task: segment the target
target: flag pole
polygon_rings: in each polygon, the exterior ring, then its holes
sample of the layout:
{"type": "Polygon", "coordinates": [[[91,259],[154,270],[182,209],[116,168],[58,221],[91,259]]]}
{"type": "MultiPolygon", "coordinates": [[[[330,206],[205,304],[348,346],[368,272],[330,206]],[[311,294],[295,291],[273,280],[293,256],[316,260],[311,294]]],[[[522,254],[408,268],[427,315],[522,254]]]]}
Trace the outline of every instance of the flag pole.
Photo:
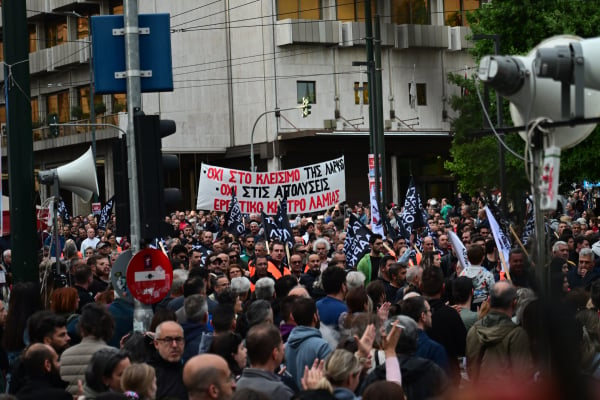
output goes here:
{"type": "Polygon", "coordinates": [[[502,251],[498,251],[499,256],[501,261],[502,267],[503,270],[506,276],[509,281],[512,281],[507,263],[507,262],[502,251]]]}
{"type": "Polygon", "coordinates": [[[529,258],[529,255],[521,240],[519,238],[514,229],[512,225],[510,225],[509,228],[511,233],[516,240],[520,247],[528,258],[529,258]]]}

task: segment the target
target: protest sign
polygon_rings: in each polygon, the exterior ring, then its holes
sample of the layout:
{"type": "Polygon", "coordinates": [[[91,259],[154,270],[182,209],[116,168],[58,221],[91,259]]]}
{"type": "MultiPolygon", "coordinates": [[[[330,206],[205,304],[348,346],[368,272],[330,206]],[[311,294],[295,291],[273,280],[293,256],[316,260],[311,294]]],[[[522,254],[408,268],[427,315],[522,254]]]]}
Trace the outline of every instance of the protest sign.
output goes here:
{"type": "Polygon", "coordinates": [[[202,210],[227,211],[231,202],[232,190],[235,191],[242,213],[259,213],[263,211],[270,216],[277,213],[279,199],[287,198],[288,213],[293,214],[310,213],[331,208],[337,204],[346,200],[345,185],[345,165],[344,156],[340,158],[320,163],[287,170],[270,172],[250,172],[202,164],[196,208],[202,210]]]}

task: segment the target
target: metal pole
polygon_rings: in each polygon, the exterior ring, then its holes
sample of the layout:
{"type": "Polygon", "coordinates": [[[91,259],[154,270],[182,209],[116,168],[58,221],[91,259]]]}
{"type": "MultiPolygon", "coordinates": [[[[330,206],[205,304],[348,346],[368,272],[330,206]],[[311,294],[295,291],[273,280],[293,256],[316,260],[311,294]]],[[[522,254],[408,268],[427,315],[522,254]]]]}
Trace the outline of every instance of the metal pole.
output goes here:
{"type": "Polygon", "coordinates": [[[58,227],[58,207],[60,202],[59,185],[59,181],[57,176],[55,176],[54,181],[51,187],[52,191],[53,201],[54,205],[52,219],[53,217],[53,233],[55,244],[55,260],[56,272],[59,276],[61,273],[60,263],[62,248],[60,241],[60,233],[58,227]]]}
{"type": "MultiPolygon", "coordinates": [[[[500,190],[502,195],[500,205],[501,209],[505,216],[508,215],[507,204],[507,193],[505,193],[506,188],[505,181],[506,183],[505,172],[505,150],[503,145],[499,141],[498,145],[499,149],[499,162],[500,190]]],[[[497,123],[497,127],[501,127],[504,125],[503,116],[503,101],[501,96],[496,90],[497,123]]],[[[494,34],[495,53],[496,55],[500,54],[500,35],[494,34]]],[[[504,141],[504,132],[499,132],[500,138],[504,141]]]]}
{"type": "Polygon", "coordinates": [[[6,109],[8,140],[7,155],[10,198],[11,242],[13,261],[13,274],[15,282],[39,282],[39,270],[37,254],[38,242],[35,229],[36,223],[35,195],[33,165],[33,143],[30,96],[29,51],[26,9],[26,2],[21,0],[4,0],[2,4],[2,19],[4,51],[4,66],[6,109]]]}
{"type": "Polygon", "coordinates": [[[383,118],[382,78],[381,45],[380,15],[375,15],[375,30],[374,53],[375,69],[374,67],[376,89],[374,96],[376,100],[375,111],[378,141],[378,151],[380,159],[381,169],[381,194],[382,196],[379,200],[380,212],[385,212],[385,207],[381,208],[382,202],[385,203],[387,198],[386,193],[386,159],[385,155],[386,151],[383,118]]]}
{"type": "Polygon", "coordinates": [[[281,109],[269,110],[262,113],[256,119],[251,132],[250,145],[250,155],[251,167],[250,171],[252,172],[256,172],[255,170],[254,157],[254,135],[257,124],[262,117],[267,114],[272,113],[277,113],[282,111],[286,111],[298,109],[303,107],[299,106],[301,107],[294,107],[283,109],[281,109]]]}
{"type": "MultiPolygon", "coordinates": [[[[129,198],[131,225],[131,250],[133,256],[139,251],[141,244],[141,228],[138,193],[138,181],[135,142],[134,115],[141,110],[141,87],[140,68],[138,15],[137,0],[124,0],[125,55],[126,59],[128,122],[126,140],[127,145],[128,165],[129,189],[130,194],[129,198]]],[[[135,299],[134,304],[134,313],[133,330],[143,332],[148,328],[152,318],[152,308],[135,299]]]]}
{"type": "Polygon", "coordinates": [[[381,210],[380,179],[380,153],[378,135],[378,124],[376,108],[377,96],[376,97],[377,88],[375,75],[375,64],[373,46],[373,32],[371,6],[371,0],[365,0],[365,20],[366,42],[368,72],[369,102],[369,123],[371,142],[371,151],[374,155],[375,169],[375,192],[378,209],[381,210]]]}
{"type": "Polygon", "coordinates": [[[140,70],[139,47],[139,36],[138,17],[137,0],[124,0],[125,51],[127,76],[127,88],[128,120],[126,140],[127,144],[128,166],[130,198],[131,238],[131,248],[133,256],[140,248],[141,232],[139,208],[139,200],[136,194],[138,190],[137,161],[135,147],[134,117],[135,113],[141,110],[141,85],[140,70]]]}
{"type": "MultiPolygon", "coordinates": [[[[88,26],[89,50],[89,63],[90,83],[89,88],[90,98],[89,102],[90,108],[90,122],[93,124],[95,123],[95,110],[94,97],[95,97],[94,84],[93,54],[91,42],[92,41],[91,26],[91,16],[87,16],[88,26]]],[[[92,150],[94,163],[94,167],[96,167],[96,157],[97,153],[96,148],[96,130],[94,125],[91,125],[92,150]]],[[[98,201],[98,194],[94,193],[93,196],[93,201],[96,202],[98,201]]]]}

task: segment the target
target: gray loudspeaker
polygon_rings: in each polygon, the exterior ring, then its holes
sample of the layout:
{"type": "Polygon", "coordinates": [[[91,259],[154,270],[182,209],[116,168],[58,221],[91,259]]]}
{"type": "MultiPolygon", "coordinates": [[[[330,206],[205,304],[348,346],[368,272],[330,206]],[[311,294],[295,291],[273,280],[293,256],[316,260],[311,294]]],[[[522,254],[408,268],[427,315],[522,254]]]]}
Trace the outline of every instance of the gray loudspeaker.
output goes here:
{"type": "Polygon", "coordinates": [[[60,188],[73,192],[79,196],[85,201],[90,201],[94,193],[99,194],[95,165],[92,149],[91,146],[87,152],[77,159],[69,163],[52,170],[40,171],[39,175],[41,183],[46,184],[52,184],[56,178],[60,188]]]}

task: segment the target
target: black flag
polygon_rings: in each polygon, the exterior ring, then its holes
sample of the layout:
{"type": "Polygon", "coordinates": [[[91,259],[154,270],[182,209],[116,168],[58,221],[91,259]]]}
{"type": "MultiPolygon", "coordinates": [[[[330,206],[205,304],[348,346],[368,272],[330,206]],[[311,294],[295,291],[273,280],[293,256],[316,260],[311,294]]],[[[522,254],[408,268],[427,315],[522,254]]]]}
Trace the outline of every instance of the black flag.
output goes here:
{"type": "Polygon", "coordinates": [[[527,219],[522,238],[523,245],[527,245],[531,236],[535,234],[535,220],[534,205],[532,200],[529,196],[526,199],[526,207],[528,211],[527,214],[527,219]]]}
{"type": "Polygon", "coordinates": [[[393,241],[394,242],[400,237],[399,233],[392,225],[387,215],[383,214],[381,216],[382,222],[386,232],[387,237],[393,241]]]}
{"type": "Polygon", "coordinates": [[[110,219],[114,205],[114,196],[113,195],[107,202],[101,210],[98,224],[98,228],[105,229],[110,219]]]}
{"type": "Polygon", "coordinates": [[[370,251],[369,239],[373,233],[363,224],[358,220],[354,214],[351,214],[346,232],[346,236],[344,246],[344,251],[347,260],[346,263],[349,268],[355,268],[362,257],[370,251]]]}
{"type": "Polygon", "coordinates": [[[493,199],[492,200],[491,194],[488,193],[488,200],[487,205],[490,211],[498,223],[500,229],[509,243],[509,249],[512,245],[510,231],[510,221],[509,221],[493,199]]]}
{"type": "Polygon", "coordinates": [[[267,241],[276,240],[281,240],[277,224],[276,223],[273,218],[265,214],[264,211],[261,211],[261,217],[265,238],[267,241]]]}
{"type": "Polygon", "coordinates": [[[395,210],[392,210],[392,211],[394,215],[400,236],[407,240],[408,241],[410,241],[410,234],[406,229],[401,216],[397,214],[395,210]]]}
{"type": "Polygon", "coordinates": [[[230,204],[229,209],[226,214],[225,221],[226,219],[226,230],[232,234],[237,238],[245,233],[245,227],[243,221],[240,205],[237,199],[234,186],[232,188],[232,198],[230,204]]]}
{"type": "Polygon", "coordinates": [[[287,213],[287,198],[285,198],[280,202],[277,213],[275,217],[275,221],[277,225],[279,233],[279,238],[289,249],[291,251],[294,244],[294,238],[293,240],[291,225],[290,225],[287,213]]]}
{"type": "Polygon", "coordinates": [[[401,220],[404,225],[405,230],[408,232],[409,236],[418,228],[427,226],[424,216],[424,210],[422,206],[422,202],[419,194],[416,189],[413,178],[411,177],[405,198],[404,207],[401,220]]]}
{"type": "Polygon", "coordinates": [[[64,223],[68,224],[70,221],[70,216],[67,209],[66,205],[63,199],[60,199],[60,201],[57,208],[58,215],[60,216],[64,223]]]}

